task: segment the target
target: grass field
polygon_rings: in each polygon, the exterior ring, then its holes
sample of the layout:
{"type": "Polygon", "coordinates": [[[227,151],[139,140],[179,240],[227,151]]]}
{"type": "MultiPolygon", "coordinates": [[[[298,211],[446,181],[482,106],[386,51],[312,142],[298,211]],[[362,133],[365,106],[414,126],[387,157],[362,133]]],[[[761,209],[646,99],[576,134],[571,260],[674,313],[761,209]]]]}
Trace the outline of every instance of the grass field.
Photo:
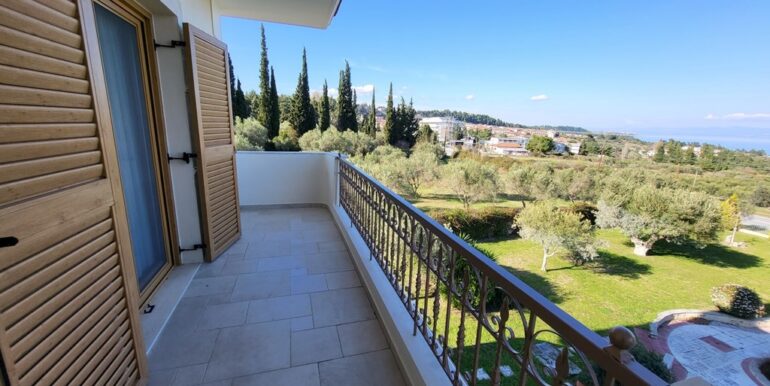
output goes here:
{"type": "Polygon", "coordinates": [[[577,267],[560,258],[551,258],[547,274],[539,270],[542,252],[538,245],[521,239],[479,243],[497,255],[499,264],[515,272],[522,271],[528,273],[519,277],[595,331],[603,332],[617,325],[646,327],[660,311],[678,308],[711,309],[710,288],[721,284],[735,283],[747,286],[757,291],[765,302],[770,302],[770,243],[768,239],[739,234],[737,240],[746,242],[747,248],[730,248],[719,245],[712,245],[702,249],[689,246],[661,245],[654,248],[651,256],[641,257],[633,255],[632,246],[620,232],[613,230],[600,230],[598,236],[608,244],[597,261],[577,267]]]}

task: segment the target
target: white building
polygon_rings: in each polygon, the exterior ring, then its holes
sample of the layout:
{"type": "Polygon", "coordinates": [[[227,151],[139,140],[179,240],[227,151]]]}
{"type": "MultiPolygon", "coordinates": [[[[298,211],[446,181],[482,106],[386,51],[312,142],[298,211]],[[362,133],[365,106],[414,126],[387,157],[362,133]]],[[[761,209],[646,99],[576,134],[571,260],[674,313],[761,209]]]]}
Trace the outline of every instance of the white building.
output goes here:
{"type": "Polygon", "coordinates": [[[489,148],[490,152],[494,154],[512,156],[525,156],[530,154],[526,149],[525,145],[523,145],[516,143],[496,143],[498,144],[490,145],[489,148]]]}
{"type": "Polygon", "coordinates": [[[570,154],[577,155],[580,153],[581,145],[583,145],[579,142],[577,143],[572,143],[568,144],[570,154]]]}
{"type": "Polygon", "coordinates": [[[429,117],[421,120],[420,125],[426,124],[430,126],[433,131],[437,133],[437,140],[441,143],[445,143],[450,140],[454,139],[456,134],[463,131],[464,127],[464,123],[451,117],[429,117]]]}
{"type": "Polygon", "coordinates": [[[491,137],[487,142],[488,145],[507,144],[518,144],[522,146],[522,147],[526,146],[527,142],[528,142],[528,138],[524,137],[491,137]]]}

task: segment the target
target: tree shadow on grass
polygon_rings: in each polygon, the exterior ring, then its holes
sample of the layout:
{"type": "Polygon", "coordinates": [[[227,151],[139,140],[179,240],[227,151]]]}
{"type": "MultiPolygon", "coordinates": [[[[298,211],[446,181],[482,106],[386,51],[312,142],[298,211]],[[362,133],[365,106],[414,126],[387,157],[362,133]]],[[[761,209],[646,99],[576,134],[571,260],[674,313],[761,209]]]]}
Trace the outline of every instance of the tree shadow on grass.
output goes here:
{"type": "Polygon", "coordinates": [[[633,259],[620,255],[605,251],[600,251],[598,258],[591,262],[586,263],[584,268],[596,273],[623,277],[633,279],[638,279],[643,275],[647,275],[651,273],[651,266],[645,263],[641,263],[633,259]]]}
{"type": "Polygon", "coordinates": [[[718,244],[710,244],[703,248],[699,248],[691,244],[677,244],[666,242],[658,242],[651,252],[651,255],[671,255],[697,261],[703,264],[711,265],[719,267],[740,268],[747,268],[758,267],[762,265],[759,257],[741,252],[729,247],[718,244]]]}
{"type": "Polygon", "coordinates": [[[555,285],[550,282],[548,278],[546,278],[539,274],[505,265],[499,264],[505,269],[521,280],[554,303],[558,304],[568,299],[569,295],[555,285]]]}

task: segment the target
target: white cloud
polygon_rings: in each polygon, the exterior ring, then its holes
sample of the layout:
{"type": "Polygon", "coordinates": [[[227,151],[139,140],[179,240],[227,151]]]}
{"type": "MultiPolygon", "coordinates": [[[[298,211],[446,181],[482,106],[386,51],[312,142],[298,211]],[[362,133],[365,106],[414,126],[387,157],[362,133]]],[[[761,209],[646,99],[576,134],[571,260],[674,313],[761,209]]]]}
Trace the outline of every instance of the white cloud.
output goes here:
{"type": "MultiPolygon", "coordinates": [[[[327,92],[330,97],[336,98],[338,95],[338,90],[335,88],[329,88],[328,87],[327,92]]],[[[310,89],[311,96],[321,96],[322,94],[322,89],[312,89],[311,91],[310,89]]]]}
{"type": "Polygon", "coordinates": [[[374,85],[372,84],[365,84],[367,85],[358,86],[354,86],[353,88],[356,92],[358,94],[368,93],[372,93],[374,90],[374,85]]]}
{"type": "Polygon", "coordinates": [[[720,119],[729,120],[770,120],[770,113],[749,113],[737,112],[720,116],[710,113],[704,117],[708,120],[716,120],[720,119]]]}
{"type": "Polygon", "coordinates": [[[473,94],[468,94],[470,95],[466,95],[465,98],[467,100],[473,100],[475,99],[475,95],[473,94]]]}
{"type": "Polygon", "coordinates": [[[530,100],[535,101],[544,101],[549,99],[550,98],[546,95],[544,94],[541,94],[537,95],[530,97],[530,100]]]}
{"type": "Polygon", "coordinates": [[[770,113],[743,113],[739,112],[737,113],[733,113],[723,116],[724,119],[734,120],[755,119],[770,119],[770,113]]]}

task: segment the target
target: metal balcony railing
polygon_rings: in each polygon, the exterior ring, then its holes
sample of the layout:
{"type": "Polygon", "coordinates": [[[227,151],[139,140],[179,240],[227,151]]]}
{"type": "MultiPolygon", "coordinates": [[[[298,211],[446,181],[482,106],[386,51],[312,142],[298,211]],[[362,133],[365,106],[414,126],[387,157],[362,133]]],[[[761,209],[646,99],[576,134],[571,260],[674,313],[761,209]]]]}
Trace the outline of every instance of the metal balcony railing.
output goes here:
{"type": "Polygon", "coordinates": [[[518,278],[345,159],[338,157],[339,204],[345,211],[369,248],[373,259],[377,261],[414,321],[413,334],[421,334],[454,385],[499,384],[530,384],[553,385],[581,384],[666,385],[664,381],[637,362],[628,351],[637,342],[633,333],[624,327],[613,328],[608,337],[603,337],[588,328],[518,278]],[[491,374],[479,372],[480,367],[491,374]]]}

